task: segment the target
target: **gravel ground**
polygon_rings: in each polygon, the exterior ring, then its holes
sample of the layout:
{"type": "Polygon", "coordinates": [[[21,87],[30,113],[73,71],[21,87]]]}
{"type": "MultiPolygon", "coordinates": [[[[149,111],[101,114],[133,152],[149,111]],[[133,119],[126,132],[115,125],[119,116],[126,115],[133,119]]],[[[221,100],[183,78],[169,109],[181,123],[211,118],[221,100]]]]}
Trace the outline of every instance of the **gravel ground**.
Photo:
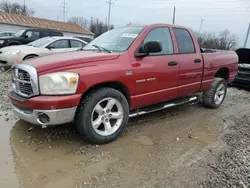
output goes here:
{"type": "Polygon", "coordinates": [[[2,150],[0,156],[1,173],[6,174],[6,176],[1,177],[2,187],[23,187],[27,188],[34,187],[38,188],[49,187],[122,187],[155,188],[178,187],[207,187],[212,188],[217,187],[250,188],[250,102],[249,91],[241,90],[234,88],[229,88],[227,97],[222,107],[217,110],[206,109],[196,104],[187,105],[155,113],[131,120],[128,127],[122,137],[115,142],[104,146],[95,146],[84,143],[73,126],[68,125],[45,129],[38,128],[17,119],[10,111],[10,105],[6,94],[10,85],[10,74],[0,74],[0,121],[2,126],[0,150],[2,150]],[[16,181],[17,185],[11,184],[16,181]],[[14,165],[14,173],[12,167],[14,165]]]}
{"type": "Polygon", "coordinates": [[[8,102],[7,92],[10,86],[11,74],[9,73],[4,73],[0,72],[0,94],[1,100],[0,107],[0,111],[10,111],[11,107],[9,101],[8,102]]]}

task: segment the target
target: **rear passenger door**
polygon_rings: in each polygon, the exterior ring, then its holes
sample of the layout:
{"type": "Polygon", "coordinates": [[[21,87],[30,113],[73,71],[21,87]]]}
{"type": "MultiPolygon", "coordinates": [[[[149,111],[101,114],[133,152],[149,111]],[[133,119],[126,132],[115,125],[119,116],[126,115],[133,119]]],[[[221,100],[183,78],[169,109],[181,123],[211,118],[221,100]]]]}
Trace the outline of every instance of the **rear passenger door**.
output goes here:
{"type": "Polygon", "coordinates": [[[200,51],[196,51],[192,36],[191,36],[189,31],[185,29],[181,28],[173,28],[173,31],[175,35],[178,47],[178,53],[177,57],[178,57],[179,70],[177,82],[178,84],[178,96],[183,96],[188,94],[195,93],[200,89],[202,79],[203,69],[203,60],[200,51]]]}

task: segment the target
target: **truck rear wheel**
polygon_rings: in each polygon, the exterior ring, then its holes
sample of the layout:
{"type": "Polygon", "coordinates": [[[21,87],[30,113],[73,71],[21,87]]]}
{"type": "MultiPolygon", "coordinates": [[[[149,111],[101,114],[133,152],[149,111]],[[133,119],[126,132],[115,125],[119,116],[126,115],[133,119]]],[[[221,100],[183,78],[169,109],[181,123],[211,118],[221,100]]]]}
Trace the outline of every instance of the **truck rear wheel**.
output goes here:
{"type": "Polygon", "coordinates": [[[94,144],[103,144],[111,142],[116,140],[126,126],[128,122],[129,116],[129,106],[127,101],[124,95],[119,91],[112,88],[100,88],[90,93],[82,100],[77,112],[76,119],[76,125],[78,130],[83,138],[88,142],[94,144]]]}
{"type": "Polygon", "coordinates": [[[226,79],[215,77],[213,82],[209,90],[203,93],[203,103],[206,107],[213,108],[215,109],[220,107],[224,100],[226,96],[227,90],[227,84],[225,80],[226,79]]]}

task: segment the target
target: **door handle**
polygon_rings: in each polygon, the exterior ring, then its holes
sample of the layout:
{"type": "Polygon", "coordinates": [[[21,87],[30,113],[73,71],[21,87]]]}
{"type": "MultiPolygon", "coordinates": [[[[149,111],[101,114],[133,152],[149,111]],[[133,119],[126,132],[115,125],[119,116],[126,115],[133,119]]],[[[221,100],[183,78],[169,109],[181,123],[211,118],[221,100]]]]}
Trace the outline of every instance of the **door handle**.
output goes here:
{"type": "Polygon", "coordinates": [[[171,66],[175,66],[179,63],[175,61],[172,61],[167,63],[169,64],[167,65],[171,66]]]}
{"type": "Polygon", "coordinates": [[[196,59],[195,58],[194,63],[200,63],[201,61],[201,59],[196,59]]]}

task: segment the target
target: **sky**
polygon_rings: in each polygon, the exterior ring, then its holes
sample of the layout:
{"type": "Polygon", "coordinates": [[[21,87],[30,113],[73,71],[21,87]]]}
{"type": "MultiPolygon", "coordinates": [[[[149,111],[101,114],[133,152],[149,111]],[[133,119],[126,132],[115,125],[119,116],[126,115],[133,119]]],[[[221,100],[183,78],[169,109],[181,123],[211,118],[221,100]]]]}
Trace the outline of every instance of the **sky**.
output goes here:
{"type": "MultiPolygon", "coordinates": [[[[176,17],[175,24],[189,27],[196,31],[200,31],[201,19],[204,19],[201,32],[211,32],[218,33],[228,28],[232,34],[236,34],[238,38],[238,46],[241,47],[244,43],[250,19],[250,0],[112,0],[113,4],[111,7],[111,18],[110,22],[116,27],[125,25],[129,23],[136,24],[165,23],[172,23],[173,17],[173,7],[176,6],[176,17]]],[[[73,16],[85,17],[87,19],[98,18],[104,21],[108,15],[108,5],[105,0],[65,0],[68,7],[66,14],[66,19],[67,19],[73,16]]],[[[25,0],[28,7],[35,10],[35,17],[57,20],[62,20],[63,18],[62,0],[25,0]]],[[[24,3],[24,0],[10,0],[14,2],[24,3]]],[[[250,48],[250,35],[247,45],[250,48]]]]}

